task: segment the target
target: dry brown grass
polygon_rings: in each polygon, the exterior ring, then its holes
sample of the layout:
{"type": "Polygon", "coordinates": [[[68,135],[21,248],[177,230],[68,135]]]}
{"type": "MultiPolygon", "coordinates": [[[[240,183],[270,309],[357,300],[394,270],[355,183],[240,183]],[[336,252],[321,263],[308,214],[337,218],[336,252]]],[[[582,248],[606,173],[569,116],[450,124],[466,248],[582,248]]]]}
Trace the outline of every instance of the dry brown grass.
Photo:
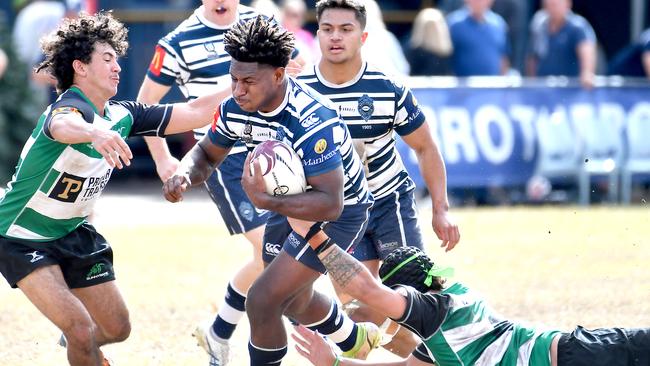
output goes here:
{"type": "MultiPolygon", "coordinates": [[[[498,311],[513,319],[524,319],[531,323],[569,329],[580,323],[588,327],[607,326],[650,326],[650,213],[646,206],[634,208],[601,207],[593,209],[567,208],[504,208],[456,210],[455,215],[461,225],[463,243],[455,250],[446,254],[439,249],[428,225],[431,216],[424,212],[421,219],[434,260],[456,267],[457,279],[484,293],[498,311]]],[[[118,365],[205,365],[207,360],[190,335],[195,324],[211,314],[213,304],[219,302],[226,283],[241,261],[250,255],[249,246],[242,238],[230,238],[217,220],[218,214],[212,205],[203,201],[174,206],[161,204],[158,200],[130,199],[108,196],[98,209],[97,226],[113,244],[119,284],[130,308],[133,327],[132,336],[124,343],[105,348],[118,365]]],[[[4,283],[0,287],[0,365],[65,365],[65,352],[56,345],[60,332],[39,314],[18,290],[12,290],[4,283]]],[[[235,334],[239,357],[233,365],[248,365],[246,346],[249,326],[245,321],[235,334]]],[[[291,350],[285,365],[305,365],[306,361],[291,350]]]]}

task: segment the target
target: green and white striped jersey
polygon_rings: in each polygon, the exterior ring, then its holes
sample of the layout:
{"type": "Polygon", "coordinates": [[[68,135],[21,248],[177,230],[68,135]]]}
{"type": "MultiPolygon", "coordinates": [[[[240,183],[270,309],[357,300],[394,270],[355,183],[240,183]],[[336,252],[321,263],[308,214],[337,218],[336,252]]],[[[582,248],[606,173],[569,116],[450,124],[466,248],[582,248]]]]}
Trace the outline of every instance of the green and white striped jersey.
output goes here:
{"type": "Polygon", "coordinates": [[[34,130],[24,146],[14,174],[4,196],[0,200],[0,235],[7,237],[33,241],[50,241],[63,237],[81,225],[92,211],[94,205],[110,178],[112,169],[90,143],[76,144],[71,145],[58,142],[50,135],[49,126],[52,116],[62,113],[79,113],[85,121],[103,129],[111,129],[119,132],[123,138],[136,135],[162,136],[171,116],[172,105],[158,105],[150,106],[133,102],[120,102],[110,101],[105,105],[104,118],[100,116],[82,91],[74,87],[60,95],[56,102],[49,106],[41,116],[34,130]]]}
{"type": "Polygon", "coordinates": [[[422,338],[422,342],[412,354],[418,359],[430,363],[436,363],[441,366],[477,365],[492,366],[500,365],[507,366],[550,366],[550,347],[553,337],[560,331],[541,331],[515,324],[498,316],[479,295],[458,282],[439,293],[421,293],[410,287],[404,287],[407,291],[407,309],[403,317],[395,320],[422,338]]]}

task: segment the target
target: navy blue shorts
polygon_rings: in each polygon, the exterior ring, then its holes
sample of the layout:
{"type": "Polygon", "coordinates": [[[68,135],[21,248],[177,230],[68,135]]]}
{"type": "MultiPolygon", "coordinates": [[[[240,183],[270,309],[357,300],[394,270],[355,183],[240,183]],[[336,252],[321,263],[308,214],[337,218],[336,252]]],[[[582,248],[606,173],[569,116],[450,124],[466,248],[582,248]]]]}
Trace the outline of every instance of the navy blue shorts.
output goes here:
{"type": "Polygon", "coordinates": [[[252,230],[265,224],[269,216],[268,211],[255,208],[244,191],[241,185],[241,178],[243,170],[243,166],[248,152],[243,152],[234,154],[228,155],[217,169],[208,179],[205,183],[206,188],[211,198],[215,202],[228,229],[231,235],[244,233],[252,230]]]}
{"type": "MultiPolygon", "coordinates": [[[[264,236],[263,260],[268,264],[283,250],[294,258],[308,267],[321,273],[326,273],[326,269],[308,243],[300,236],[293,232],[285,216],[273,212],[267,223],[264,236]]],[[[342,248],[348,251],[358,243],[365,231],[372,202],[345,206],[341,215],[336,221],[314,224],[322,226],[324,232],[342,248]]]]}
{"type": "Polygon", "coordinates": [[[423,249],[422,235],[418,222],[413,190],[405,192],[396,191],[387,196],[376,200],[371,210],[367,229],[363,237],[351,254],[358,260],[362,261],[384,259],[395,249],[404,246],[410,246],[423,249]]]}

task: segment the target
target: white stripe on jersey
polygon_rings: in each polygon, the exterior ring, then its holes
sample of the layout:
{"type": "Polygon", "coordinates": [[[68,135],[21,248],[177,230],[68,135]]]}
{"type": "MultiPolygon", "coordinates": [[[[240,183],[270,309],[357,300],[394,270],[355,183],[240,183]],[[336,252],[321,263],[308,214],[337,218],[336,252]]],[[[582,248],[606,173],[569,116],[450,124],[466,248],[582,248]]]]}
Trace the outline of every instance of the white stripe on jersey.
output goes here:
{"type": "Polygon", "coordinates": [[[19,238],[27,240],[47,240],[53,238],[42,236],[27,229],[23,227],[18,225],[12,224],[7,231],[7,236],[15,238],[19,238]]]}
{"type": "Polygon", "coordinates": [[[409,115],[403,105],[409,93],[390,78],[369,64],[364,63],[359,72],[352,80],[339,85],[331,83],[324,79],[317,66],[312,67],[299,77],[299,81],[330,99],[338,108],[340,114],[352,134],[357,150],[363,161],[369,186],[375,199],[384,198],[407,181],[409,189],[414,186],[408,175],[395,146],[395,126],[407,126],[409,115]],[[364,106],[362,98],[371,101],[370,107],[366,105],[369,112],[359,110],[364,106]]]}

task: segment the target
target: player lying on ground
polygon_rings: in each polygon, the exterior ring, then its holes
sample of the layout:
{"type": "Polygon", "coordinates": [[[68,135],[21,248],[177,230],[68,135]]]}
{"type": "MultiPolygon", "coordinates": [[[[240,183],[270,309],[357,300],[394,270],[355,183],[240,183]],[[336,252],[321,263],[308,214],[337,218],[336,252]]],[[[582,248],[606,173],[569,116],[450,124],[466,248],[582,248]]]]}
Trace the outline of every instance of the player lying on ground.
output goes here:
{"type": "Polygon", "coordinates": [[[309,232],[312,224],[290,219],[291,225],[298,234],[310,237],[309,242],[329,272],[331,278],[351,295],[406,327],[420,337],[422,342],[408,358],[392,362],[372,362],[346,359],[336,355],[320,335],[303,327],[296,328],[300,337],[294,335],[298,352],[317,366],[390,365],[428,365],[453,366],[466,365],[597,366],[650,365],[650,328],[638,329],[608,328],[588,330],[578,326],[571,334],[556,330],[543,330],[525,327],[502,318],[493,312],[482,297],[461,283],[446,284],[445,277],[449,275],[450,269],[437,267],[426,254],[414,247],[398,248],[388,256],[380,268],[381,284],[354,258],[334,244],[321,230],[313,235],[309,232]]]}

